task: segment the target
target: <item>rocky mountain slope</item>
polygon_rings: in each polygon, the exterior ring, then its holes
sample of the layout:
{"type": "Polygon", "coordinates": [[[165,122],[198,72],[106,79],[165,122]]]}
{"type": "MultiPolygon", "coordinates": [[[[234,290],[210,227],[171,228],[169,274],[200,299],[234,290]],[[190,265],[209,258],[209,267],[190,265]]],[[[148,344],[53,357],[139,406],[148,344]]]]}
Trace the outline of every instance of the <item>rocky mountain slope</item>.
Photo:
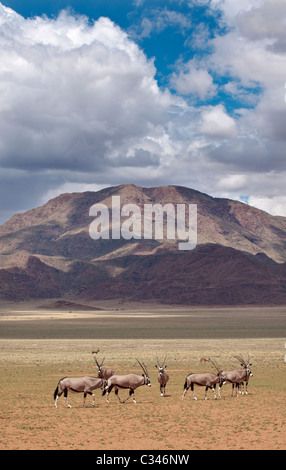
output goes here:
{"type": "Polygon", "coordinates": [[[286,304],[286,218],[273,216],[245,204],[230,200],[215,198],[187,188],[173,186],[153,188],[141,188],[130,184],[94,192],[64,194],[35,209],[14,216],[0,228],[0,299],[15,300],[58,298],[83,299],[94,302],[107,299],[141,300],[153,300],[168,303],[196,305],[286,304]],[[179,252],[176,241],[160,240],[102,240],[93,240],[88,233],[93,218],[89,216],[90,207],[97,202],[111,208],[112,196],[120,196],[122,205],[129,203],[136,204],[143,210],[143,204],[198,204],[198,245],[195,250],[179,252]]]}

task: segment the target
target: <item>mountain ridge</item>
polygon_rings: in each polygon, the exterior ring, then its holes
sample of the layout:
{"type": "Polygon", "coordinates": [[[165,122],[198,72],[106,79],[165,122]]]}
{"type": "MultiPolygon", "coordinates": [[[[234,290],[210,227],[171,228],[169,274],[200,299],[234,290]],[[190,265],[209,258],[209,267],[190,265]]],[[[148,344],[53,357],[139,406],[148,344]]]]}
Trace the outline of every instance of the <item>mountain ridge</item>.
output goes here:
{"type": "Polygon", "coordinates": [[[141,301],[154,300],[164,303],[185,303],[189,305],[207,305],[244,304],[248,299],[250,304],[286,304],[286,218],[274,216],[240,202],[221,198],[216,198],[192,189],[179,186],[164,186],[152,188],[142,188],[135,185],[119,185],[96,192],[66,193],[52,199],[43,205],[22,214],[17,214],[0,227],[0,298],[12,300],[59,298],[103,300],[109,298],[141,301]],[[88,213],[92,204],[101,203],[111,208],[112,196],[120,195],[122,205],[129,203],[137,204],[142,210],[144,204],[198,204],[198,247],[190,252],[178,252],[177,241],[159,240],[93,240],[89,234],[89,227],[93,219],[88,213]],[[236,275],[238,266],[245,279],[236,275]],[[218,274],[223,271],[225,278],[218,274]],[[186,276],[181,275],[182,269],[186,276]]]}

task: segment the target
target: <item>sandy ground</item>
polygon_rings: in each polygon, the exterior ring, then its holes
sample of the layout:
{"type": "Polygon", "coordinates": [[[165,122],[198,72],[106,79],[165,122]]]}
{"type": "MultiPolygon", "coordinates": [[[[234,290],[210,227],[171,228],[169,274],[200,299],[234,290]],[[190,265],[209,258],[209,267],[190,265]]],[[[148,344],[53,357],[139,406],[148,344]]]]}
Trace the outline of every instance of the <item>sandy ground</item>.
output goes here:
{"type": "MultiPolygon", "coordinates": [[[[284,338],[275,339],[225,340],[221,349],[221,340],[96,340],[0,340],[0,389],[1,393],[0,414],[0,450],[22,449],[43,450],[48,449],[138,450],[146,450],[247,449],[286,449],[286,432],[284,338]],[[87,407],[82,409],[82,395],[71,394],[69,398],[72,408],[68,410],[62,396],[57,410],[54,406],[53,393],[59,379],[67,375],[96,375],[91,350],[99,346],[101,358],[106,357],[106,365],[114,367],[118,373],[134,372],[140,373],[135,357],[143,357],[148,367],[152,383],[152,388],[142,387],[136,391],[137,405],[130,401],[123,405],[111,393],[109,405],[97,390],[96,393],[96,407],[91,407],[91,397],[87,397],[87,407]],[[181,400],[185,377],[189,372],[203,370],[208,367],[199,363],[199,358],[208,353],[226,367],[235,365],[232,355],[246,350],[251,353],[254,377],[250,381],[249,395],[242,395],[237,398],[231,397],[230,385],[222,388],[222,400],[214,400],[212,392],[208,391],[209,399],[205,402],[203,389],[195,390],[199,401],[194,401],[190,392],[181,400]],[[166,350],[168,354],[168,367],[170,378],[165,399],[160,397],[155,361],[156,355],[161,356],[166,350]]],[[[120,392],[123,399],[127,392],[120,392]]]]}

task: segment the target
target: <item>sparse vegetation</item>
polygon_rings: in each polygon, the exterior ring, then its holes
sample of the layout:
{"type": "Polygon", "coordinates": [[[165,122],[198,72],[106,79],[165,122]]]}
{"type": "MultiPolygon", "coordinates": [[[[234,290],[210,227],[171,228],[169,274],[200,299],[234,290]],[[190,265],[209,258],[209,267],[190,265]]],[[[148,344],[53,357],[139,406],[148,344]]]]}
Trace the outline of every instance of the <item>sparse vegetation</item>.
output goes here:
{"type": "MultiPolygon", "coordinates": [[[[205,338],[165,338],[153,338],[154,330],[150,329],[150,338],[147,337],[147,324],[152,316],[150,312],[142,318],[143,338],[129,338],[123,338],[123,329],[113,338],[81,338],[79,329],[77,338],[49,339],[50,329],[46,330],[47,339],[36,338],[37,327],[42,332],[50,323],[34,316],[32,320],[25,320],[25,328],[32,321],[34,339],[0,339],[0,389],[1,393],[0,412],[0,449],[160,449],[286,449],[285,373],[284,352],[285,337],[275,338],[212,338],[209,330],[205,331],[205,338]],[[142,358],[148,367],[152,384],[152,388],[142,387],[136,391],[137,406],[130,401],[121,406],[112,392],[109,406],[99,391],[95,391],[95,408],[91,407],[92,398],[87,396],[86,409],[82,409],[82,395],[70,395],[69,400],[73,407],[68,410],[63,399],[59,404],[59,409],[54,408],[53,393],[59,379],[67,375],[98,375],[91,351],[96,347],[100,349],[99,357],[105,357],[106,366],[115,368],[118,373],[141,372],[135,358],[142,358]],[[222,400],[214,400],[210,393],[208,401],[204,401],[204,390],[197,389],[198,402],[194,401],[191,394],[181,401],[185,377],[189,373],[211,369],[210,363],[200,364],[200,357],[214,357],[222,368],[237,367],[233,354],[250,353],[254,377],[250,379],[248,396],[243,395],[232,399],[230,385],[222,387],[222,400]],[[167,354],[170,377],[166,398],[160,396],[157,378],[156,355],[163,356],[167,354]]],[[[168,326],[178,332],[176,317],[168,316],[168,326]]],[[[110,316],[110,323],[115,329],[114,317],[110,316]]],[[[11,325],[17,322],[15,318],[10,320],[11,325]]],[[[167,315],[160,318],[163,324],[167,315]]],[[[153,318],[160,315],[154,311],[153,318]]]]}

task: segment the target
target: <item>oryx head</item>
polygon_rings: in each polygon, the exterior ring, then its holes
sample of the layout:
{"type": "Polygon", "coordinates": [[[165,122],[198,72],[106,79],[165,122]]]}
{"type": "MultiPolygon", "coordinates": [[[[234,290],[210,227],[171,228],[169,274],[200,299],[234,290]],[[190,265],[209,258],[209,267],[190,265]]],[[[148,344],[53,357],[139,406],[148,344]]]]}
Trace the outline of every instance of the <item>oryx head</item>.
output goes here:
{"type": "Polygon", "coordinates": [[[250,369],[250,368],[252,365],[253,364],[248,361],[250,361],[249,354],[248,357],[247,363],[243,358],[242,355],[238,356],[234,356],[240,363],[241,365],[246,371],[249,376],[249,377],[253,377],[253,375],[250,369]]]}
{"type": "Polygon", "coordinates": [[[105,358],[103,358],[103,361],[102,359],[101,364],[98,363],[100,362],[98,362],[96,357],[94,358],[98,369],[98,376],[101,377],[101,374],[103,365],[105,358]]]}
{"type": "Polygon", "coordinates": [[[144,377],[144,384],[150,387],[151,385],[151,384],[149,376],[146,365],[145,365],[143,361],[142,360],[142,364],[138,359],[136,359],[143,371],[145,373],[141,375],[144,377]]]}
{"type": "Polygon", "coordinates": [[[162,375],[164,371],[167,367],[167,365],[165,365],[166,355],[165,356],[163,362],[160,366],[160,363],[157,355],[157,364],[155,366],[158,370],[160,375],[162,375]]]}

